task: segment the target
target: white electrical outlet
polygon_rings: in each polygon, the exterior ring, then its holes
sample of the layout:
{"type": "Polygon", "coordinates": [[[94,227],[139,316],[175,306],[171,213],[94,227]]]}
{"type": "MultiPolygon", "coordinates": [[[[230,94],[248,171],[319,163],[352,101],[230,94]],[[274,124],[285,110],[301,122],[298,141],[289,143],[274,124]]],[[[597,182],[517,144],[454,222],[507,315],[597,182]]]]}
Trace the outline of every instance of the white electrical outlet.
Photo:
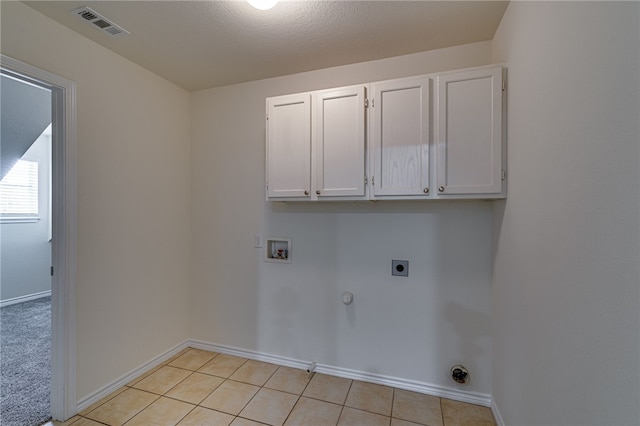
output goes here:
{"type": "Polygon", "coordinates": [[[255,248],[262,248],[263,246],[263,239],[262,235],[256,234],[255,237],[255,248]]]}

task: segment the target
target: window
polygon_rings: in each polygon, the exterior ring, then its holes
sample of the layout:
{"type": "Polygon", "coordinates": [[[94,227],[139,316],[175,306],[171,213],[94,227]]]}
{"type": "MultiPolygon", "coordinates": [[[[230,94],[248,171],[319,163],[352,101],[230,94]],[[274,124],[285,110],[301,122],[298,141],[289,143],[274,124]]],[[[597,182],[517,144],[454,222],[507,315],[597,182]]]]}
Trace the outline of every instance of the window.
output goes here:
{"type": "Polygon", "coordinates": [[[0,217],[3,222],[8,221],[38,220],[39,209],[38,208],[38,162],[34,161],[19,160],[0,182],[0,217]]]}

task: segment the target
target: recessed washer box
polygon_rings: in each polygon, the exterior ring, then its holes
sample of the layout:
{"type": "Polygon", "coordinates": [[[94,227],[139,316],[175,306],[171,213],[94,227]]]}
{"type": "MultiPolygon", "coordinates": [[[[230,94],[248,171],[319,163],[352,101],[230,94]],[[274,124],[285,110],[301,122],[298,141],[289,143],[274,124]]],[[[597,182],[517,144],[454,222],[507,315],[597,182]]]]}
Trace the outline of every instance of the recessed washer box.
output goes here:
{"type": "Polygon", "coordinates": [[[408,277],[409,271],[409,262],[406,260],[392,260],[392,275],[395,276],[399,276],[408,277]]]}
{"type": "Polygon", "coordinates": [[[291,263],[291,238],[270,237],[265,238],[265,262],[286,263],[291,263]]]}

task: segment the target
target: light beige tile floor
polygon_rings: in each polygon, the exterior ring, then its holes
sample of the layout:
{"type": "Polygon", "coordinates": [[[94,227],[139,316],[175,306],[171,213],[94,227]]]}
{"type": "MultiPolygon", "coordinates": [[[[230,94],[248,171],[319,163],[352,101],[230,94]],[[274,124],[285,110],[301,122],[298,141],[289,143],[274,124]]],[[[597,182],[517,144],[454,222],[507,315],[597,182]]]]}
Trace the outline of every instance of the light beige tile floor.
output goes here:
{"type": "Polygon", "coordinates": [[[496,424],[489,408],[445,399],[394,388],[315,373],[310,375],[306,371],[190,348],[91,406],[64,423],[53,422],[44,426],[98,426],[102,425],[197,426],[253,426],[257,425],[292,426],[354,425],[373,426],[492,426],[496,424]]]}

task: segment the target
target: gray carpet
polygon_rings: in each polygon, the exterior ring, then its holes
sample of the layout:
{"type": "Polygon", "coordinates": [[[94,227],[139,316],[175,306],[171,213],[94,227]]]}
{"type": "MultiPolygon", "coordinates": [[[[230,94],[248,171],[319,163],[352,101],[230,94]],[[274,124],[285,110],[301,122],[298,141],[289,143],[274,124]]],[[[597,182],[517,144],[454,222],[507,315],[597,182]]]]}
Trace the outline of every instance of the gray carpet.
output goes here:
{"type": "Polygon", "coordinates": [[[33,426],[41,424],[50,419],[51,329],[51,298],[47,297],[0,308],[0,425],[5,426],[33,426]]]}

